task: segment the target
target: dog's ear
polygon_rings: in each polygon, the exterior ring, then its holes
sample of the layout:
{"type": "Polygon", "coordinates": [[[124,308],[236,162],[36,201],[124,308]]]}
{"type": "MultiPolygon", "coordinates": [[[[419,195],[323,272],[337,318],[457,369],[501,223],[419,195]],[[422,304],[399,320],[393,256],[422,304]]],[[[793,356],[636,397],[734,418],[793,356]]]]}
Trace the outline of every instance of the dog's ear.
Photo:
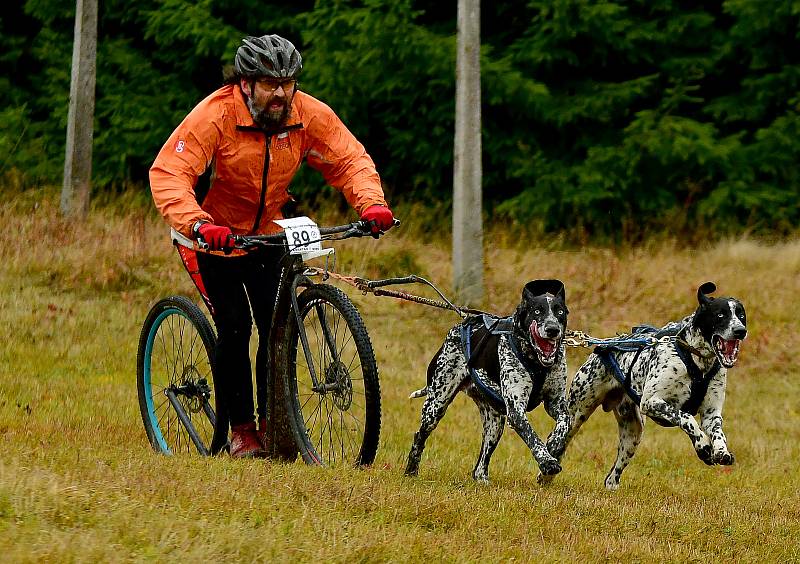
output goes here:
{"type": "Polygon", "coordinates": [[[705,305],[710,304],[712,300],[707,296],[717,290],[716,285],[712,282],[707,282],[698,287],[697,295],[698,301],[700,305],[705,305]]]}
{"type": "Polygon", "coordinates": [[[522,295],[523,301],[527,298],[531,298],[548,293],[560,298],[566,303],[565,288],[562,281],[555,279],[544,279],[542,280],[536,280],[528,282],[523,289],[522,295]]]}

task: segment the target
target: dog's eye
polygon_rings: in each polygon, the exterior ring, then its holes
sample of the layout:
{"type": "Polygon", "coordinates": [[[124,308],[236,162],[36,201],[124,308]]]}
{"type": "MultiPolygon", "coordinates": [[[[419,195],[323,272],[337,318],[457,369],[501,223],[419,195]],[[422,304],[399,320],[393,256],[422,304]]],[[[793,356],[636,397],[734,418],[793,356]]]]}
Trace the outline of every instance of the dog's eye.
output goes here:
{"type": "Polygon", "coordinates": [[[562,310],[558,310],[557,313],[557,315],[562,316],[564,315],[564,311],[562,310]]]}
{"type": "Polygon", "coordinates": [[[534,314],[539,315],[541,314],[541,310],[539,309],[535,309],[534,312],[534,314]]]}
{"type": "Polygon", "coordinates": [[[718,316],[718,318],[722,319],[722,317],[723,319],[725,315],[723,313],[719,313],[718,316]]]}

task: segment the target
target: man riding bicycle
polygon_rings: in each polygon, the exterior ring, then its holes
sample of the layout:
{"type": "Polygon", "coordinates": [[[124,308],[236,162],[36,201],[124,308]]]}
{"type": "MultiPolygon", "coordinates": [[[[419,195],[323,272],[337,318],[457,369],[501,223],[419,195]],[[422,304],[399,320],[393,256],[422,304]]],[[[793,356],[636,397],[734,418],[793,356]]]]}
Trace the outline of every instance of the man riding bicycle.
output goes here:
{"type": "MultiPolygon", "coordinates": [[[[297,88],[297,77],[302,68],[302,56],[290,41],[276,35],[244,38],[235,55],[233,76],[192,110],[163,145],[150,170],[151,189],[156,206],[169,225],[187,237],[204,240],[211,250],[227,250],[232,234],[270,234],[281,229],[274,221],[283,218],[282,209],[293,200],[287,187],[303,161],[322,173],[327,183],[341,192],[362,219],[371,222],[374,233],[392,228],[394,218],[386,203],[375,164],[364,148],[328,106],[297,88]],[[204,194],[198,187],[198,179],[210,168],[211,186],[204,194]]],[[[279,261],[284,250],[280,246],[271,251],[232,256],[196,253],[198,276],[194,277],[211,313],[217,330],[215,361],[220,396],[231,422],[230,454],[235,458],[266,456],[266,400],[259,393],[258,410],[259,424],[256,428],[249,346],[253,319],[257,327],[259,343],[256,359],[256,377],[259,382],[267,382],[269,335],[280,270],[279,261]]]]}

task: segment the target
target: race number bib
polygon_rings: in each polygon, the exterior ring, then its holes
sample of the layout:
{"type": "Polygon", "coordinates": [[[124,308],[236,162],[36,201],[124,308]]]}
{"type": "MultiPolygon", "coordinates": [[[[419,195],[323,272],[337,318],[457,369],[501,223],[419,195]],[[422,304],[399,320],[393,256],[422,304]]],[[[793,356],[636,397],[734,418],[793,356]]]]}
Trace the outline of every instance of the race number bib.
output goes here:
{"type": "Polygon", "coordinates": [[[291,255],[292,254],[299,254],[314,251],[320,251],[322,248],[319,229],[315,222],[307,217],[304,216],[300,217],[278,220],[274,221],[284,229],[291,255]]]}

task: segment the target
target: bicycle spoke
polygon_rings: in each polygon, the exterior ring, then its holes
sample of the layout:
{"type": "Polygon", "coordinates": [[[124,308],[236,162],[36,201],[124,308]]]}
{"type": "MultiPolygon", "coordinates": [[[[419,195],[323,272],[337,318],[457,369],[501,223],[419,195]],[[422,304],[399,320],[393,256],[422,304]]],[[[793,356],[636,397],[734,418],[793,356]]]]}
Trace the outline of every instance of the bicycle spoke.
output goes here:
{"type": "Polygon", "coordinates": [[[164,399],[158,406],[156,406],[154,410],[157,415],[160,413],[167,414],[171,412],[171,406],[165,394],[164,399]]]}
{"type": "Polygon", "coordinates": [[[319,440],[320,448],[324,454],[325,458],[328,458],[327,454],[328,450],[328,441],[325,440],[329,435],[327,434],[330,424],[330,411],[328,407],[328,403],[326,398],[324,398],[321,404],[322,408],[320,420],[320,431],[319,440]]]}
{"type": "Polygon", "coordinates": [[[315,398],[319,398],[319,394],[315,392],[310,392],[312,393],[305,394],[301,394],[301,396],[306,395],[307,399],[301,403],[301,407],[305,412],[305,408],[308,404],[311,401],[315,398]]]}
{"type": "Polygon", "coordinates": [[[170,332],[170,337],[171,355],[168,356],[174,360],[171,367],[172,373],[170,377],[170,383],[174,385],[177,379],[176,372],[177,363],[176,352],[175,334],[174,325],[174,321],[171,315],[168,319],[168,321],[170,332]]]}
{"type": "Polygon", "coordinates": [[[344,416],[342,411],[338,411],[338,421],[339,425],[338,432],[338,446],[340,446],[340,452],[343,460],[347,458],[346,451],[348,452],[352,449],[349,448],[348,441],[350,437],[350,433],[348,429],[346,429],[344,416]]]}
{"type": "MultiPolygon", "coordinates": [[[[333,410],[328,406],[326,401],[326,424],[329,431],[325,436],[328,438],[328,452],[333,452],[333,432],[332,434],[333,421],[331,415],[333,410]]],[[[335,463],[335,459],[331,461],[335,463]]]]}
{"type": "Polygon", "coordinates": [[[165,374],[169,382],[172,383],[170,376],[171,369],[169,364],[169,360],[170,356],[167,351],[167,345],[166,341],[165,332],[159,330],[159,334],[160,340],[162,346],[165,374]]]}
{"type": "Polygon", "coordinates": [[[319,417],[321,421],[322,409],[322,398],[320,397],[319,401],[316,406],[317,407],[312,408],[311,414],[309,418],[309,425],[312,429],[316,427],[317,418],[319,417]]]}
{"type": "Polygon", "coordinates": [[[362,370],[361,364],[358,355],[358,351],[354,348],[352,356],[347,366],[348,372],[352,374],[356,372],[356,371],[361,372],[362,370]],[[352,362],[357,362],[357,365],[354,367],[352,362]]]}
{"type": "Polygon", "coordinates": [[[177,321],[174,316],[170,316],[171,328],[171,338],[173,353],[172,359],[174,359],[173,366],[173,375],[171,381],[174,385],[178,383],[179,373],[179,368],[182,364],[182,360],[180,357],[179,330],[176,330],[175,325],[177,321]]]}

